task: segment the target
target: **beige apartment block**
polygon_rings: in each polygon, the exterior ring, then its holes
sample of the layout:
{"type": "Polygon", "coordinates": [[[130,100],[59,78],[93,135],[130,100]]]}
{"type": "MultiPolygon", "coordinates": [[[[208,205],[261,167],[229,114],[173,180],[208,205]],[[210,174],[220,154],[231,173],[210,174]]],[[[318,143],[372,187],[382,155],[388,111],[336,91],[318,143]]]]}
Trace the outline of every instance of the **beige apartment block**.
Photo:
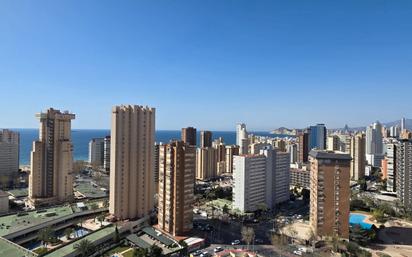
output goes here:
{"type": "Polygon", "coordinates": [[[147,107],[132,105],[113,106],[112,113],[111,141],[110,178],[110,199],[109,212],[116,218],[121,220],[142,218],[150,213],[154,206],[154,196],[155,192],[154,175],[154,152],[155,130],[155,109],[147,107]]]}
{"type": "Polygon", "coordinates": [[[36,205],[58,203],[69,201],[73,199],[73,145],[71,139],[71,120],[75,119],[75,115],[66,111],[64,112],[50,108],[44,113],[39,113],[35,115],[40,121],[39,140],[33,142],[33,148],[31,152],[31,169],[29,177],[29,199],[32,205],[36,205]]]}

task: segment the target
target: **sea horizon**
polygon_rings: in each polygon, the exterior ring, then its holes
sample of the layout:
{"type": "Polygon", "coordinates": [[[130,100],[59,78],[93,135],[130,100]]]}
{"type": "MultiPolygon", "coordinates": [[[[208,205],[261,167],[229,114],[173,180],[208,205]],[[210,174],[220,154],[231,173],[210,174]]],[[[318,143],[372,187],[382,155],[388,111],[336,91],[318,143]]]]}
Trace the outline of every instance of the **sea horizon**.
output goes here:
{"type": "MultiPolygon", "coordinates": [[[[94,138],[101,138],[110,135],[110,129],[72,129],[72,140],[74,148],[74,152],[73,154],[74,160],[81,160],[88,161],[88,151],[89,141],[94,138]]],[[[30,152],[32,149],[32,142],[38,140],[38,128],[7,128],[20,133],[20,143],[19,166],[26,166],[30,164],[30,152]]],[[[155,135],[155,141],[158,142],[166,143],[174,139],[180,139],[181,134],[181,130],[156,130],[155,135]]],[[[225,144],[230,145],[236,144],[236,131],[226,131],[212,130],[212,140],[222,137],[225,144]]],[[[270,131],[250,131],[251,134],[272,137],[288,137],[288,135],[283,135],[271,134],[270,131]]],[[[198,129],[197,134],[197,142],[199,142],[200,136],[200,132],[198,129]]]]}

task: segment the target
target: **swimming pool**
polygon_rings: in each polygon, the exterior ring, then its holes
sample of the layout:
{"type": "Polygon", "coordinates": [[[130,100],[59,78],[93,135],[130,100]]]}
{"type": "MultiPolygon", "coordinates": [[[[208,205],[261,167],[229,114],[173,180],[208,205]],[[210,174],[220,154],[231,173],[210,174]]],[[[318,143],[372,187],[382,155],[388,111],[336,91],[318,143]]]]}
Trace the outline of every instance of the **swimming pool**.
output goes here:
{"type": "Polygon", "coordinates": [[[349,222],[351,226],[358,225],[360,225],[362,229],[370,230],[372,228],[373,224],[367,223],[364,220],[366,219],[366,215],[360,214],[351,213],[350,215],[349,222]]]}

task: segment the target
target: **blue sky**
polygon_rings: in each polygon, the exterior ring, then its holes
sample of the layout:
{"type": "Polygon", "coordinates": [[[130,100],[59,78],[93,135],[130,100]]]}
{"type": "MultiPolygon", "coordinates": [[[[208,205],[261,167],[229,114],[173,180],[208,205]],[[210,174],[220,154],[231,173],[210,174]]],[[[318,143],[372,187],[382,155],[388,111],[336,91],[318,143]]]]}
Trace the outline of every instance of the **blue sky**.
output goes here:
{"type": "Polygon", "coordinates": [[[244,121],[252,130],[264,130],[282,126],[301,127],[323,121],[328,127],[361,126],[376,120],[391,121],[404,116],[412,118],[412,1],[357,0],[351,1],[272,1],[214,0],[160,1],[52,0],[46,1],[2,0],[0,6],[0,127],[38,127],[34,113],[52,107],[72,111],[78,115],[72,125],[76,128],[110,128],[110,107],[123,102],[157,107],[157,129],[176,129],[191,125],[203,129],[234,130],[236,121],[244,121]]]}

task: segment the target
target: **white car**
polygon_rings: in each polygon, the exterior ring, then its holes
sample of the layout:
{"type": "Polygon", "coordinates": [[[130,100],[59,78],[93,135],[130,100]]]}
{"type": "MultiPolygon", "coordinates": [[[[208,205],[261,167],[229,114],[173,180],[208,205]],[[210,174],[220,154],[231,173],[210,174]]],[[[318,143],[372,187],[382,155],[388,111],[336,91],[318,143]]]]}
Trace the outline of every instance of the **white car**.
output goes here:
{"type": "Polygon", "coordinates": [[[223,248],[221,247],[216,247],[214,250],[215,253],[223,251],[223,248]]]}
{"type": "Polygon", "coordinates": [[[302,256],[302,251],[296,250],[292,252],[295,253],[293,254],[300,256],[302,256]]]}
{"type": "Polygon", "coordinates": [[[234,242],[233,240],[231,244],[234,245],[239,245],[240,244],[240,240],[234,240],[234,242]]]}

